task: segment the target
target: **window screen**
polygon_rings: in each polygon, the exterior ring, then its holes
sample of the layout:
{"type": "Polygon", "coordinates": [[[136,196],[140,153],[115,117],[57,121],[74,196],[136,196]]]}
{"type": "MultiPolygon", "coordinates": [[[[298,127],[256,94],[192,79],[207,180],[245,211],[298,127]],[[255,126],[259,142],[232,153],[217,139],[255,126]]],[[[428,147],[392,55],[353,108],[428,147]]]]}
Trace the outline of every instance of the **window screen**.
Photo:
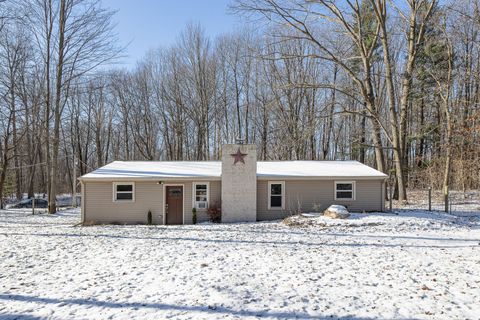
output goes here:
{"type": "Polygon", "coordinates": [[[118,201],[129,201],[133,200],[133,185],[134,184],[131,183],[127,184],[116,184],[115,187],[115,200],[118,201]]]}
{"type": "Polygon", "coordinates": [[[283,190],[282,191],[283,185],[280,183],[271,183],[270,186],[270,207],[273,208],[281,208],[282,204],[283,190]]]}
{"type": "Polygon", "coordinates": [[[197,183],[199,184],[195,184],[194,194],[195,200],[195,207],[198,208],[206,208],[206,204],[208,200],[208,184],[197,183]]]}
{"type": "Polygon", "coordinates": [[[336,199],[347,199],[352,200],[354,197],[354,190],[353,183],[351,182],[346,183],[348,182],[342,183],[336,183],[336,187],[335,191],[336,195],[336,199]]]}

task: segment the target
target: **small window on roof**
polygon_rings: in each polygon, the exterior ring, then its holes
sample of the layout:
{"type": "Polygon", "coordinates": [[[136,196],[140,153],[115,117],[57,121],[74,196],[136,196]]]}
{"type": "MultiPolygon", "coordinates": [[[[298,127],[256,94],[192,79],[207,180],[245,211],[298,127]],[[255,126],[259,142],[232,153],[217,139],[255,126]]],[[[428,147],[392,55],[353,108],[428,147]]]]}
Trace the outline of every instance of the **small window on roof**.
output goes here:
{"type": "Polygon", "coordinates": [[[127,183],[124,182],[120,183],[114,183],[114,201],[117,202],[133,202],[134,200],[134,183],[127,183]]]}
{"type": "Polygon", "coordinates": [[[347,181],[336,181],[335,184],[335,200],[354,200],[355,198],[355,182],[347,181]]]}

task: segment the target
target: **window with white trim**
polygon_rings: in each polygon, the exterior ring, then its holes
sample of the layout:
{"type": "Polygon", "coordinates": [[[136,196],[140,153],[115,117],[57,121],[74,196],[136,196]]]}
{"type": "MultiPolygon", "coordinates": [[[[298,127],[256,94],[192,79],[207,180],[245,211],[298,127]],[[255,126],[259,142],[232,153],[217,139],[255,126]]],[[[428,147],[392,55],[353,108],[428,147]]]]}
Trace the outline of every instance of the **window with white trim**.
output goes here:
{"type": "Polygon", "coordinates": [[[355,200],[355,182],[349,181],[336,181],[335,184],[335,200],[355,200]]]}
{"type": "Polygon", "coordinates": [[[122,182],[120,183],[114,183],[113,186],[114,192],[114,196],[113,200],[116,202],[133,202],[134,200],[134,183],[130,183],[122,182]]]}
{"type": "Polygon", "coordinates": [[[285,197],[284,198],[285,192],[285,185],[284,181],[269,181],[268,184],[268,208],[271,209],[284,209],[285,197]]]}
{"type": "Polygon", "coordinates": [[[194,183],[193,188],[194,203],[194,207],[198,209],[207,209],[208,207],[209,191],[209,183],[201,183],[197,182],[199,183],[194,183]]]}

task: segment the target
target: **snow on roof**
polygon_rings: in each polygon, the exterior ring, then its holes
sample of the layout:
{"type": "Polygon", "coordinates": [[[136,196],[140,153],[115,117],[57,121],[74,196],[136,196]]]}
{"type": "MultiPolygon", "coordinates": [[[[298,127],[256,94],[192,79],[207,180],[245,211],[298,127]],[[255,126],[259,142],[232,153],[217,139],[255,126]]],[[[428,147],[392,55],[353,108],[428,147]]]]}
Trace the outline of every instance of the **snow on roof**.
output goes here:
{"type": "MultiPolygon", "coordinates": [[[[124,178],[131,179],[177,179],[195,178],[202,179],[212,178],[219,179],[221,176],[221,161],[115,161],[81,177],[86,180],[95,179],[120,179],[124,178]]],[[[388,176],[370,167],[355,161],[259,161],[257,164],[257,178],[323,178],[327,177],[352,178],[384,178],[388,176]]]]}
{"type": "Polygon", "coordinates": [[[209,178],[213,177],[220,178],[221,174],[221,163],[218,161],[115,161],[81,177],[86,179],[95,178],[103,178],[107,179],[114,178],[203,178],[209,178]]]}
{"type": "Polygon", "coordinates": [[[357,161],[266,161],[266,162],[257,162],[257,175],[259,178],[264,177],[344,177],[376,177],[383,178],[388,176],[376,170],[357,161]]]}

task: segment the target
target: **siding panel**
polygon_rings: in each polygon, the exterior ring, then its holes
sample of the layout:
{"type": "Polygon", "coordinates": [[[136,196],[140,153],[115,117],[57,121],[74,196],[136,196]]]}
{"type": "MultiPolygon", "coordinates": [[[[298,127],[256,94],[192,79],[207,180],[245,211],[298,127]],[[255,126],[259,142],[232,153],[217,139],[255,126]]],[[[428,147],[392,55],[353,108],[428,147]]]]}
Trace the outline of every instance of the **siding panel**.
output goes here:
{"type": "Polygon", "coordinates": [[[135,182],[135,202],[113,202],[113,182],[85,182],[85,221],[95,221],[103,223],[146,223],[148,211],[152,211],[153,222],[157,224],[163,223],[162,207],[163,203],[162,185],[158,185],[155,181],[150,182],[135,182]]]}
{"type": "MultiPolygon", "coordinates": [[[[163,224],[164,219],[163,206],[163,191],[166,184],[182,184],[184,188],[184,224],[192,224],[192,214],[193,200],[192,187],[193,181],[170,181],[161,186],[154,181],[135,181],[135,202],[129,203],[113,202],[113,182],[84,182],[83,210],[85,217],[85,221],[95,221],[103,223],[146,223],[148,210],[152,211],[154,224],[163,224]]],[[[383,196],[384,192],[383,188],[384,184],[382,180],[356,180],[356,201],[334,201],[334,180],[285,180],[285,210],[268,210],[268,181],[257,180],[257,220],[269,220],[280,219],[297,212],[299,209],[304,212],[312,211],[316,205],[322,210],[332,204],[341,204],[346,205],[350,211],[382,211],[384,204],[383,196]]],[[[209,206],[221,203],[221,181],[210,181],[209,206]]],[[[197,215],[198,222],[208,221],[209,218],[205,210],[198,210],[197,215]]]]}
{"type": "MultiPolygon", "coordinates": [[[[83,191],[85,195],[82,198],[84,202],[83,212],[85,216],[85,221],[93,221],[101,223],[123,223],[127,224],[146,223],[148,211],[152,212],[154,224],[164,224],[164,214],[163,201],[164,189],[166,185],[174,184],[183,185],[184,195],[184,224],[192,224],[192,210],[193,204],[192,185],[192,181],[167,181],[164,185],[160,185],[155,181],[135,181],[135,202],[113,202],[113,181],[107,182],[84,182],[83,191]]],[[[221,181],[210,181],[210,204],[220,200],[221,188],[221,181]]],[[[198,214],[198,222],[207,221],[208,217],[204,211],[198,214]]]]}
{"type": "Polygon", "coordinates": [[[281,219],[298,212],[306,212],[313,211],[316,206],[322,211],[332,204],[341,204],[346,206],[351,211],[383,211],[383,180],[356,180],[356,200],[348,201],[334,200],[334,180],[285,180],[285,210],[268,210],[268,181],[259,180],[257,183],[257,220],[270,220],[281,219]]]}

